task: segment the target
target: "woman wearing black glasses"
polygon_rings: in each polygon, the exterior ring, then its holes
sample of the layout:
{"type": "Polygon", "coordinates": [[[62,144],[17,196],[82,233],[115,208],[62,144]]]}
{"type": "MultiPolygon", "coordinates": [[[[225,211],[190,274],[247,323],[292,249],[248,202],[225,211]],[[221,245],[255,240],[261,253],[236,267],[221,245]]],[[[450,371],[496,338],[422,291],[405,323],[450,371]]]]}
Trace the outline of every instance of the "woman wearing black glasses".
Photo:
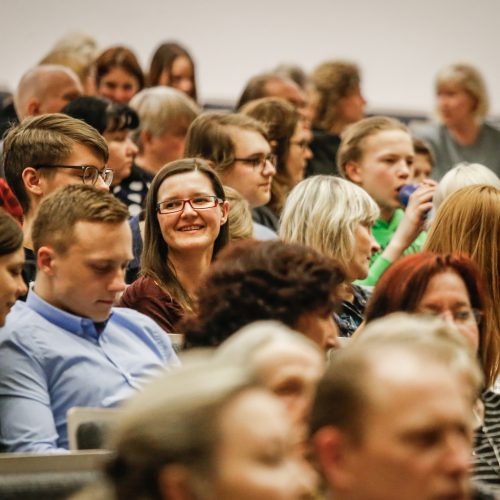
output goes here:
{"type": "Polygon", "coordinates": [[[272,97],[267,97],[252,101],[242,107],[241,112],[263,123],[267,129],[269,142],[276,157],[276,171],[271,188],[271,199],[267,205],[254,209],[254,219],[277,232],[279,228],[279,218],[288,194],[293,187],[304,178],[307,161],[312,158],[312,153],[309,148],[310,132],[305,126],[297,110],[289,103],[283,99],[272,97]]]}
{"type": "Polygon", "coordinates": [[[158,173],[151,184],[146,203],[144,246],[141,262],[141,277],[129,286],[122,297],[119,305],[135,309],[151,317],[167,332],[174,332],[174,324],[188,311],[192,311],[193,303],[201,277],[208,268],[213,258],[228,241],[228,230],[227,221],[229,208],[221,182],[214,171],[202,159],[182,159],[166,165],[158,173]]]}

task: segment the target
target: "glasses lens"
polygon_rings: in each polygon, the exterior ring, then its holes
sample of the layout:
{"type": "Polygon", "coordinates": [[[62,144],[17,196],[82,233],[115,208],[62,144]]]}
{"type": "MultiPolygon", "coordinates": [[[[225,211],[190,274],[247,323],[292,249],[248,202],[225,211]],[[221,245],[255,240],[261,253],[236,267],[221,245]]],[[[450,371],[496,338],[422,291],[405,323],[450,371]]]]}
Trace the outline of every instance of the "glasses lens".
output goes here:
{"type": "Polygon", "coordinates": [[[102,174],[102,176],[104,183],[108,186],[110,186],[112,182],[114,174],[114,171],[111,169],[105,169],[102,174]]]}
{"type": "Polygon", "coordinates": [[[94,185],[96,183],[99,173],[98,169],[96,167],[92,166],[87,166],[84,168],[83,179],[84,184],[90,185],[94,185]]]}
{"type": "Polygon", "coordinates": [[[194,198],[190,200],[191,206],[196,209],[201,209],[214,207],[216,204],[216,197],[208,196],[204,197],[200,197],[194,198]]]}

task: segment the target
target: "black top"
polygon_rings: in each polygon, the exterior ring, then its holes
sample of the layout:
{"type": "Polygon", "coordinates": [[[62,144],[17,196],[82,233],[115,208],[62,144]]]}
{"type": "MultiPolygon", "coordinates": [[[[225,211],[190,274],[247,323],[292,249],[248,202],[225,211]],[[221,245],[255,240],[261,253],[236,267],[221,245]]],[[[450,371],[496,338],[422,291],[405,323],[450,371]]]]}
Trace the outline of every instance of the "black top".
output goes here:
{"type": "Polygon", "coordinates": [[[326,132],[325,130],[313,129],[313,139],[309,146],[314,155],[314,156],[308,163],[306,169],[306,177],[320,174],[327,175],[339,175],[336,163],[336,157],[341,141],[340,136],[326,132]]]}
{"type": "MultiPolygon", "coordinates": [[[[36,257],[34,253],[31,249],[24,248],[25,262],[23,266],[22,273],[23,280],[29,289],[30,283],[35,281],[37,269],[36,264],[36,257]]],[[[27,294],[18,298],[19,300],[26,301],[27,294]]]]}
{"type": "Polygon", "coordinates": [[[363,321],[366,305],[372,293],[367,288],[357,285],[352,285],[352,291],[354,298],[353,302],[349,302],[344,300],[341,303],[341,308],[340,312],[334,314],[334,318],[339,328],[341,338],[342,337],[351,337],[363,321]]]}

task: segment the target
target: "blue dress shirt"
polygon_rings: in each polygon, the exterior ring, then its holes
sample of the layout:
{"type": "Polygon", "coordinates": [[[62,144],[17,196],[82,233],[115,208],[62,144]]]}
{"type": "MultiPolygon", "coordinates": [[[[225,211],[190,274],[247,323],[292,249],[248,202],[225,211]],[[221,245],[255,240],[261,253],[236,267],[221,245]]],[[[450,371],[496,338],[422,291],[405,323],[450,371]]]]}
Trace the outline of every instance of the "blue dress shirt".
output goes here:
{"type": "Polygon", "coordinates": [[[49,304],[30,290],[26,303],[17,301],[7,318],[6,325],[0,329],[0,445],[11,452],[45,452],[68,448],[66,418],[67,411],[74,406],[93,407],[113,407],[125,400],[143,385],[146,379],[158,374],[165,366],[180,364],[168,337],[156,323],[146,316],[128,308],[114,308],[103,330],[98,333],[92,320],[65,312],[49,304]]]}

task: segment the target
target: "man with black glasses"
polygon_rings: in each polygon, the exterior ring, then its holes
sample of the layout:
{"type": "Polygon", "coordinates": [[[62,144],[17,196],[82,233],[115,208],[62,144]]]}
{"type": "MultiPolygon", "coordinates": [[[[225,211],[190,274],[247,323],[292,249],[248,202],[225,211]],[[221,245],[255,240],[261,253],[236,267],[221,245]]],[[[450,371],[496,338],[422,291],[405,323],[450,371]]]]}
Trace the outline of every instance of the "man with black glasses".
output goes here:
{"type": "MultiPolygon", "coordinates": [[[[265,205],[270,201],[272,180],[276,172],[276,156],[271,153],[271,147],[267,139],[265,130],[262,124],[251,117],[238,113],[229,113],[213,112],[202,114],[193,121],[188,131],[186,139],[185,157],[200,157],[206,159],[216,171],[224,184],[237,190],[248,202],[252,209],[265,205]]],[[[273,239],[278,238],[274,232],[262,225],[254,222],[254,230],[256,239],[273,239]]]]}
{"type": "Polygon", "coordinates": [[[113,172],[105,167],[108,157],[108,150],[105,140],[94,128],[79,120],[60,114],[45,114],[40,116],[25,119],[22,123],[10,130],[4,141],[3,157],[7,181],[22,207],[24,214],[24,222],[23,226],[26,261],[23,276],[27,285],[35,279],[36,268],[31,237],[31,228],[40,203],[45,196],[60,187],[71,184],[84,184],[93,185],[98,189],[108,192],[113,172]]]}

